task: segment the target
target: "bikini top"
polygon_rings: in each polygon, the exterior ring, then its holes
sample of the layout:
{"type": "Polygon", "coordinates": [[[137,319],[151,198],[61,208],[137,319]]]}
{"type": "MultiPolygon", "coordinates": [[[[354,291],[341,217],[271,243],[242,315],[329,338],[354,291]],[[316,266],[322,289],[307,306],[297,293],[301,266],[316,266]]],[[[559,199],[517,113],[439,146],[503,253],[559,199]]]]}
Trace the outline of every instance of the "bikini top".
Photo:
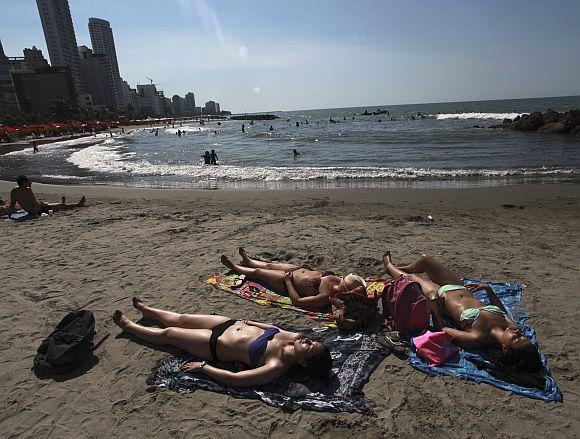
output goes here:
{"type": "Polygon", "coordinates": [[[463,311],[460,316],[460,321],[465,322],[471,325],[475,322],[480,315],[481,310],[485,311],[500,315],[504,314],[502,310],[498,307],[494,305],[488,305],[481,308],[470,308],[463,311]]]}
{"type": "Polygon", "coordinates": [[[321,276],[310,278],[307,282],[307,284],[310,290],[318,293],[322,277],[330,276],[332,275],[336,275],[331,271],[324,271],[321,276]]]}
{"type": "Polygon", "coordinates": [[[258,337],[250,344],[249,349],[249,355],[252,368],[256,368],[261,358],[264,354],[266,350],[268,342],[278,333],[281,331],[277,328],[273,327],[265,330],[263,334],[258,337]]]}

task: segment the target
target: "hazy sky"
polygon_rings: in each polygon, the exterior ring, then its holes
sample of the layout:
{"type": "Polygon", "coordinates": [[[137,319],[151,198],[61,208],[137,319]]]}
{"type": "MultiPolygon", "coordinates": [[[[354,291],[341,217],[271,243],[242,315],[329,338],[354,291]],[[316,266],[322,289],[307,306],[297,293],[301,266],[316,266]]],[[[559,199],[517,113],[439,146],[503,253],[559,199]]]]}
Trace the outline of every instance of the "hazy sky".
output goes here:
{"type": "MultiPolygon", "coordinates": [[[[445,1],[329,0],[288,1],[266,0],[69,0],[78,44],[90,46],[88,19],[94,17],[110,20],[113,29],[121,75],[133,86],[151,77],[168,96],[194,91],[198,106],[211,98],[234,112],[323,108],[429,102],[571,95],[580,94],[580,23],[580,0],[445,1]]],[[[1,0],[0,36],[7,56],[21,56],[22,48],[36,45],[48,56],[35,0],[1,0]]]]}

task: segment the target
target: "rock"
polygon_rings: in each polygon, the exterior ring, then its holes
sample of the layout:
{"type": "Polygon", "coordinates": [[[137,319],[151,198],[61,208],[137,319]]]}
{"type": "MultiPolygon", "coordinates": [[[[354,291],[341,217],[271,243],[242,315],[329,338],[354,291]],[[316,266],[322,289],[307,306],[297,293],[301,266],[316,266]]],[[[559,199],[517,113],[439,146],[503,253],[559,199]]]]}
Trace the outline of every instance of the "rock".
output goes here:
{"type": "Polygon", "coordinates": [[[542,121],[544,125],[549,124],[556,122],[558,122],[562,116],[562,114],[553,110],[549,109],[548,111],[543,114],[543,118],[542,121]]]}
{"type": "Polygon", "coordinates": [[[580,125],[576,125],[570,132],[570,134],[573,135],[580,136],[580,125]]]}
{"type": "Polygon", "coordinates": [[[533,131],[537,130],[541,125],[542,127],[543,116],[541,112],[534,112],[531,114],[526,114],[522,115],[519,119],[516,117],[509,127],[510,129],[519,130],[529,131],[533,131]]]}
{"type": "Polygon", "coordinates": [[[545,133],[569,133],[578,125],[580,125],[580,110],[572,110],[565,113],[564,114],[559,121],[551,123],[544,125],[538,129],[538,132],[545,133]]]}
{"type": "MultiPolygon", "coordinates": [[[[504,126],[509,125],[512,123],[512,119],[508,118],[506,118],[503,120],[503,124],[504,126]]],[[[519,116],[518,117],[519,119],[519,116]]]]}

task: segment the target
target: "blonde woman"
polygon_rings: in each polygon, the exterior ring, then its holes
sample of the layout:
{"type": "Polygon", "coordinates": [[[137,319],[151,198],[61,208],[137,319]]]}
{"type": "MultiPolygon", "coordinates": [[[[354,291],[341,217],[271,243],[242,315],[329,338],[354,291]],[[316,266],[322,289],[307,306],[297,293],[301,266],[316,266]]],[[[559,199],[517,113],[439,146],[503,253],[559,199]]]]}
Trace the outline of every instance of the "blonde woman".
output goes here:
{"type": "Polygon", "coordinates": [[[266,262],[253,259],[249,257],[244,249],[240,246],[239,253],[242,258],[241,264],[235,264],[223,254],[220,261],[228,268],[238,274],[243,275],[252,280],[267,284],[270,288],[279,294],[289,296],[295,306],[305,309],[318,311],[330,307],[330,298],[336,294],[355,290],[364,294],[366,286],[366,282],[362,277],[351,273],[344,277],[336,276],[333,272],[315,270],[307,266],[283,263],[266,262]]]}

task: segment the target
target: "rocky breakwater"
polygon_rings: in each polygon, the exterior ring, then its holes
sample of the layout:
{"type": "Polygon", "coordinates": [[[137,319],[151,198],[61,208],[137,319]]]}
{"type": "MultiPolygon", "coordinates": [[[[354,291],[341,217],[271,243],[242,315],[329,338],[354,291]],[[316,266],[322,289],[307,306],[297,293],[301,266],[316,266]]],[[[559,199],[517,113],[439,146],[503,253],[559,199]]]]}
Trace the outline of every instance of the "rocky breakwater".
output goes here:
{"type": "Polygon", "coordinates": [[[492,128],[500,128],[525,131],[536,131],[540,133],[550,133],[567,134],[580,136],[580,110],[571,110],[564,113],[557,112],[552,110],[549,110],[543,113],[539,112],[534,112],[530,114],[524,114],[513,119],[505,119],[502,125],[489,127],[492,128]]]}

